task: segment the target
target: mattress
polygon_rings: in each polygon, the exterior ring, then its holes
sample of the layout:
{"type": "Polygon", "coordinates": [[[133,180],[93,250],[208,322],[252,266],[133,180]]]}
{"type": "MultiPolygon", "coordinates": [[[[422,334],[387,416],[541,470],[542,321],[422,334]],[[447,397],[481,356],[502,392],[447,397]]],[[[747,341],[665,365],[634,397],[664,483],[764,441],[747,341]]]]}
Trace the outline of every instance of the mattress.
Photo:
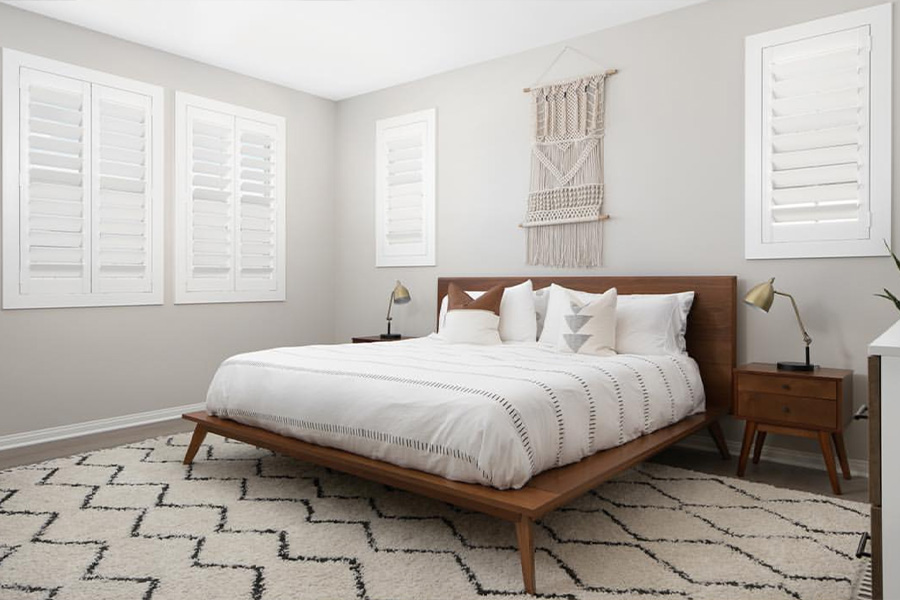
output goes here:
{"type": "Polygon", "coordinates": [[[602,357],[558,353],[535,344],[508,344],[489,346],[447,343],[432,337],[397,342],[280,348],[238,355],[223,361],[213,379],[207,396],[208,413],[309,442],[343,450],[451,479],[504,489],[520,487],[539,472],[572,463],[598,451],[617,446],[704,410],[705,398],[698,367],[691,357],[622,355],[602,357]]]}

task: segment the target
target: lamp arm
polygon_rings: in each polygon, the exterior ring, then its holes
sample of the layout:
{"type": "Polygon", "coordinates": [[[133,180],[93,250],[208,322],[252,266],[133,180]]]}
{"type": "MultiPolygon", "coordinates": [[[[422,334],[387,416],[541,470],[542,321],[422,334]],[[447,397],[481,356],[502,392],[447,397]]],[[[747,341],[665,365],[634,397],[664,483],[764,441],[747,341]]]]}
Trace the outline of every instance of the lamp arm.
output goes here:
{"type": "Polygon", "coordinates": [[[792,295],[785,293],[773,290],[775,294],[781,295],[789,298],[792,304],[793,309],[795,313],[799,326],[803,335],[803,340],[808,347],[811,344],[812,340],[807,331],[802,321],[798,307],[796,302],[792,295]]]}
{"type": "Polygon", "coordinates": [[[392,291],[390,298],[389,303],[386,319],[387,321],[391,321],[392,320],[392,316],[391,316],[393,304],[394,304],[395,292],[392,291]]]}

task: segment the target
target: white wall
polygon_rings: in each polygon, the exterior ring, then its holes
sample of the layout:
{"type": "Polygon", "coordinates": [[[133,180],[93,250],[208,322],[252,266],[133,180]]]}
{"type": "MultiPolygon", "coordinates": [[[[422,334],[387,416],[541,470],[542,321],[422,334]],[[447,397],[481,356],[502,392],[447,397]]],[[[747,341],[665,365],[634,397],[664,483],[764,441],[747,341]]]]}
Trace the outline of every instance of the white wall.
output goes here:
{"type": "Polygon", "coordinates": [[[0,311],[0,435],[202,402],[211,376],[220,361],[231,354],[267,347],[332,341],[332,332],[334,146],[335,110],[334,103],[0,4],[0,45],[163,86],[166,91],[166,305],[139,307],[0,311]],[[173,306],[173,106],[176,89],[285,116],[287,120],[287,302],[263,303],[173,306]]]}
{"type": "MultiPolygon", "coordinates": [[[[517,227],[524,214],[529,174],[530,105],[522,88],[533,83],[559,51],[561,45],[534,50],[340,102],[337,115],[336,258],[335,339],[343,342],[353,335],[378,333],[384,325],[384,307],[395,279],[401,279],[413,295],[413,303],[396,308],[395,331],[423,335],[434,327],[436,278],[443,275],[599,274],[608,275],[692,274],[736,274],[740,277],[739,294],[770,276],[796,296],[812,338],[812,356],[818,364],[855,369],[855,404],[865,403],[866,344],[900,316],[887,302],[871,295],[886,286],[900,292],[900,277],[887,258],[746,261],[743,256],[743,40],[747,35],[879,3],[872,0],[715,0],[566,42],[620,72],[608,84],[605,211],[613,217],[605,226],[604,269],[569,272],[525,265],[525,233],[517,227]],[[438,122],[437,268],[374,268],[374,124],[377,119],[436,106],[438,122]]],[[[739,308],[739,361],[802,360],[803,345],[788,302],[781,299],[768,315],[739,308]]],[[[851,424],[847,433],[850,456],[866,457],[864,425],[851,424]]],[[[900,101],[900,42],[894,41],[895,122],[900,101]]],[[[815,444],[776,438],[771,443],[816,452],[815,444]]],[[[895,245],[900,248],[900,208],[894,203],[895,245]]],[[[900,11],[895,9],[895,31],[900,32],[900,11]]],[[[894,190],[900,186],[900,171],[894,170],[894,190]]],[[[738,428],[732,423],[728,436],[738,438],[738,428]]]]}

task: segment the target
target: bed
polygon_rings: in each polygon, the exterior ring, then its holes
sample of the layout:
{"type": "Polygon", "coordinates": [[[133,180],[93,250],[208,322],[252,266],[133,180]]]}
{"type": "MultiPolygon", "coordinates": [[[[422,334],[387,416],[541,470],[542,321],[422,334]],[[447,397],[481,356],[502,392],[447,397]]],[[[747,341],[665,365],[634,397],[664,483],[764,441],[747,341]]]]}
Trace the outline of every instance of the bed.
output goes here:
{"type": "MultiPolygon", "coordinates": [[[[535,593],[533,521],[698,430],[708,429],[724,459],[729,455],[717,420],[731,409],[732,370],[735,363],[736,278],[728,276],[698,277],[626,277],[530,278],[536,289],[554,283],[590,293],[616,287],[620,294],[655,294],[695,291],[695,298],[686,329],[689,358],[620,356],[608,358],[561,356],[535,345],[521,344],[487,349],[443,343],[431,338],[386,344],[282,348],[236,356],[224,362],[210,388],[209,411],[183,415],[196,425],[184,462],[191,463],[208,431],[504,519],[515,524],[526,592],[535,593]],[[301,387],[309,397],[323,399],[300,408],[292,405],[292,391],[301,387]],[[630,391],[643,402],[621,402],[625,381],[640,381],[640,389],[630,391]]],[[[444,296],[451,281],[468,290],[485,290],[496,285],[512,286],[527,279],[521,278],[439,278],[438,300],[444,296]]]]}

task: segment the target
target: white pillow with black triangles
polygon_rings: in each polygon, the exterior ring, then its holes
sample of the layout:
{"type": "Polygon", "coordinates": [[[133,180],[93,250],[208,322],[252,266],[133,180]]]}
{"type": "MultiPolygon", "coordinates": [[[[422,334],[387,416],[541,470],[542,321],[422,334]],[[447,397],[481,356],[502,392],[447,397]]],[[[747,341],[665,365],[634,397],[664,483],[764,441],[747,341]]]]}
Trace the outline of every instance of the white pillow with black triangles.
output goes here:
{"type": "Polygon", "coordinates": [[[556,346],[557,351],[565,353],[587,354],[601,356],[615,356],[617,290],[613,288],[585,302],[581,300],[569,290],[557,286],[550,293],[565,295],[558,299],[564,308],[559,323],[559,334],[556,346]]]}

